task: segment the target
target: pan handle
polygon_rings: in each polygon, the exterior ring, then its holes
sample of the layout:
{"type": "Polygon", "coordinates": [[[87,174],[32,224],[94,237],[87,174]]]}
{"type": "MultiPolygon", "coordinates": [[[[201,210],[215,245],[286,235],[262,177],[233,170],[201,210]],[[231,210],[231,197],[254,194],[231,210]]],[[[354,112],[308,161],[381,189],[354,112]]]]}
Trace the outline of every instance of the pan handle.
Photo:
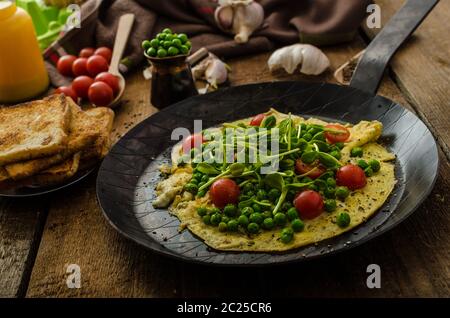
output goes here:
{"type": "Polygon", "coordinates": [[[404,41],[408,38],[421,23],[428,14],[440,0],[408,0],[404,6],[392,17],[375,38],[370,43],[366,49],[357,66],[351,79],[350,86],[372,94],[376,94],[385,69],[391,58],[404,41]]]}

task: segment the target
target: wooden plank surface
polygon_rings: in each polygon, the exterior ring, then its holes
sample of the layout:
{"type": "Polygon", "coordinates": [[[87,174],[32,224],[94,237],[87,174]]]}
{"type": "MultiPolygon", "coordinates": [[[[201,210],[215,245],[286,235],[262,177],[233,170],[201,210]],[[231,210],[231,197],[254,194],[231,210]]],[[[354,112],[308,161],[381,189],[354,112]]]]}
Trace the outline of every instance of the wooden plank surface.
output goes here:
{"type": "MultiPolygon", "coordinates": [[[[446,156],[450,161],[450,118],[449,114],[450,106],[450,100],[449,96],[450,88],[450,0],[441,0],[415,32],[410,40],[396,53],[390,64],[393,76],[408,100],[436,137],[446,156]]],[[[405,0],[377,0],[375,1],[381,8],[382,26],[386,23],[389,19],[403,4],[405,0]]],[[[372,38],[381,30],[365,28],[366,33],[372,38]]]]}
{"type": "Polygon", "coordinates": [[[29,279],[45,221],[46,213],[46,200],[41,198],[29,200],[0,198],[0,297],[15,297],[24,296],[26,291],[29,279]]]}
{"type": "MultiPolygon", "coordinates": [[[[450,295],[448,274],[450,240],[448,234],[450,230],[446,197],[450,189],[450,168],[447,161],[442,160],[438,181],[434,191],[416,213],[400,226],[379,238],[350,251],[331,257],[302,264],[264,269],[248,269],[216,268],[186,264],[156,255],[125,239],[109,226],[103,217],[96,201],[94,179],[90,179],[55,196],[50,209],[27,293],[28,297],[120,297],[225,296],[251,295],[256,296],[358,296],[446,296],[450,295]],[[366,267],[372,263],[380,264],[382,272],[382,289],[376,290],[366,288],[366,267]],[[70,289],[65,285],[67,264],[78,264],[81,269],[81,289],[70,289]]],[[[140,120],[156,110],[149,105],[148,83],[142,80],[141,73],[137,72],[128,78],[128,86],[125,98],[130,101],[117,111],[116,134],[120,135],[140,120]]],[[[271,74],[266,65],[268,53],[229,61],[233,69],[231,79],[232,85],[282,79],[323,80],[332,81],[332,72],[328,72],[325,76],[313,78],[299,75],[271,74]]],[[[365,46],[362,40],[351,44],[326,49],[334,69],[365,46]]],[[[401,93],[392,81],[385,79],[379,93],[406,105],[401,93]]]]}

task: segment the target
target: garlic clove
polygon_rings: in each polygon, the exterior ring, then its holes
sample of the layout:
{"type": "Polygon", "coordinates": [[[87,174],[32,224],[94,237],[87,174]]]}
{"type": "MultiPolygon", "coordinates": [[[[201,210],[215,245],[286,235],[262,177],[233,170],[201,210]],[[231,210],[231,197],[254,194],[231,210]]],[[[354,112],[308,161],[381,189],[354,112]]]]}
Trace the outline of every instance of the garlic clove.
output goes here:
{"type": "Polygon", "coordinates": [[[233,24],[233,18],[234,14],[233,9],[231,6],[220,6],[216,9],[215,14],[215,19],[219,27],[223,30],[230,30],[233,24]]]}

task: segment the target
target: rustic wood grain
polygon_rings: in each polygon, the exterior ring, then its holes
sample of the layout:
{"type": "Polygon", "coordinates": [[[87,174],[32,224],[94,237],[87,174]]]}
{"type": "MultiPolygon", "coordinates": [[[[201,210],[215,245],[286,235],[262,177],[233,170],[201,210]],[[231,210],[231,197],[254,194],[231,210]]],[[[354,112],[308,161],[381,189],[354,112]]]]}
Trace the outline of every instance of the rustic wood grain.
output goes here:
{"type": "Polygon", "coordinates": [[[46,213],[45,206],[45,199],[35,200],[26,200],[8,199],[2,198],[0,201],[0,297],[15,297],[24,296],[36,254],[45,220],[46,213]]]}
{"type": "MultiPolygon", "coordinates": [[[[415,32],[410,40],[396,53],[390,64],[393,76],[403,92],[420,117],[427,125],[433,133],[446,155],[450,160],[450,122],[449,118],[450,102],[449,96],[450,88],[450,39],[449,35],[450,25],[450,1],[444,0],[439,2],[422,24],[415,32]]],[[[403,4],[406,0],[376,0],[375,2],[380,5],[383,26],[389,19],[403,4]]],[[[368,29],[366,26],[365,31],[369,37],[374,37],[381,29],[368,29]]]]}
{"type": "MultiPolygon", "coordinates": [[[[450,229],[447,203],[450,186],[450,168],[441,153],[442,162],[436,187],[428,199],[412,217],[392,231],[356,249],[331,257],[302,264],[262,269],[217,268],[186,264],[156,255],[125,239],[109,226],[102,215],[95,196],[94,178],[64,191],[53,199],[27,293],[27,297],[138,297],[259,296],[333,296],[337,297],[418,296],[450,296],[448,271],[450,240],[448,234],[450,229]],[[366,288],[366,266],[372,263],[380,264],[382,271],[382,287],[379,291],[366,288]],[[73,263],[81,266],[82,289],[69,289],[66,285],[66,266],[73,263]]],[[[148,82],[143,81],[139,72],[129,77],[125,98],[129,100],[117,113],[115,133],[119,136],[141,119],[155,111],[149,104],[148,82]]],[[[333,80],[331,71],[320,77],[313,78],[297,75],[291,76],[281,73],[271,74],[266,65],[268,53],[229,61],[233,69],[231,80],[232,85],[273,80],[333,80]]],[[[332,63],[333,70],[365,46],[360,40],[351,44],[325,49],[332,63]]],[[[392,80],[385,79],[379,93],[406,105],[402,95],[392,80]]]]}

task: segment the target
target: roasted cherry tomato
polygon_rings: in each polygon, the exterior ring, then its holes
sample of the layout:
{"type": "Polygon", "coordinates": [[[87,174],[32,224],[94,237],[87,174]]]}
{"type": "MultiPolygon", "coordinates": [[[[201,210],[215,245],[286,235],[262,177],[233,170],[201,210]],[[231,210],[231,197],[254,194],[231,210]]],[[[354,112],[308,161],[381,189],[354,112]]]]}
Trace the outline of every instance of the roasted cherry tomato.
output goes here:
{"type": "Polygon", "coordinates": [[[86,47],[88,48],[84,48],[80,51],[79,56],[80,57],[88,58],[89,57],[93,55],[95,51],[95,49],[90,47],[86,47]]]}
{"type": "Polygon", "coordinates": [[[85,98],[89,97],[88,96],[88,91],[94,80],[88,76],[83,75],[75,78],[72,83],[72,87],[78,97],[85,98]]]}
{"type": "Polygon", "coordinates": [[[251,126],[260,126],[261,122],[264,120],[265,116],[265,114],[261,114],[263,113],[259,114],[253,117],[250,123],[251,126]]]}
{"type": "Polygon", "coordinates": [[[363,188],[367,184],[366,176],[363,169],[356,165],[350,164],[340,167],[336,174],[336,183],[340,186],[345,186],[352,190],[363,188]]]}
{"type": "Polygon", "coordinates": [[[75,77],[83,75],[89,75],[89,73],[87,69],[87,58],[81,57],[75,60],[72,66],[72,71],[75,77]]]}
{"type": "Polygon", "coordinates": [[[326,168],[324,167],[317,161],[312,164],[309,165],[304,163],[301,159],[297,159],[295,162],[295,169],[297,174],[301,175],[307,173],[312,170],[316,169],[306,176],[310,177],[311,179],[315,179],[319,177],[325,172],[326,172],[326,168]]]}
{"type": "Polygon", "coordinates": [[[302,219],[312,219],[320,215],[323,211],[324,204],[323,199],[319,193],[315,191],[311,190],[305,190],[307,191],[300,192],[295,198],[293,202],[295,207],[299,214],[302,219]]]}
{"type": "Polygon", "coordinates": [[[216,180],[211,186],[210,189],[211,200],[216,207],[222,208],[229,204],[234,204],[238,203],[240,191],[238,186],[235,181],[225,178],[216,180]]]}
{"type": "Polygon", "coordinates": [[[60,57],[57,63],[57,68],[59,73],[65,76],[73,76],[72,70],[72,66],[77,57],[73,55],[66,55],[60,57]]]}
{"type": "Polygon", "coordinates": [[[191,149],[195,148],[199,149],[204,141],[205,141],[202,135],[203,134],[193,134],[184,139],[182,144],[183,152],[184,153],[186,154],[190,152],[191,149]]]}
{"type": "Polygon", "coordinates": [[[112,52],[110,48],[106,47],[100,47],[95,50],[94,55],[98,55],[103,57],[108,61],[106,62],[110,63],[112,56],[112,52]]]}
{"type": "Polygon", "coordinates": [[[108,72],[102,72],[95,77],[95,82],[103,82],[110,86],[113,91],[114,95],[115,96],[116,96],[120,89],[118,77],[108,72]]]}
{"type": "Polygon", "coordinates": [[[95,105],[98,106],[106,106],[110,104],[112,102],[113,98],[113,91],[111,87],[107,84],[103,82],[94,82],[89,88],[88,93],[89,101],[95,105]]]}
{"type": "Polygon", "coordinates": [[[78,97],[76,93],[71,86],[61,86],[55,90],[55,94],[63,94],[68,97],[71,97],[74,102],[77,103],[78,99],[78,97]]]}
{"type": "Polygon", "coordinates": [[[90,57],[89,57],[87,61],[87,69],[89,73],[92,77],[94,77],[100,73],[108,71],[109,66],[108,65],[108,61],[102,56],[98,55],[94,55],[90,57]]]}
{"type": "Polygon", "coordinates": [[[339,131],[339,133],[330,131],[325,131],[324,135],[325,135],[326,139],[331,143],[344,142],[349,138],[350,134],[349,130],[345,127],[341,125],[335,124],[330,124],[325,126],[326,129],[331,129],[337,131],[339,131]]]}

